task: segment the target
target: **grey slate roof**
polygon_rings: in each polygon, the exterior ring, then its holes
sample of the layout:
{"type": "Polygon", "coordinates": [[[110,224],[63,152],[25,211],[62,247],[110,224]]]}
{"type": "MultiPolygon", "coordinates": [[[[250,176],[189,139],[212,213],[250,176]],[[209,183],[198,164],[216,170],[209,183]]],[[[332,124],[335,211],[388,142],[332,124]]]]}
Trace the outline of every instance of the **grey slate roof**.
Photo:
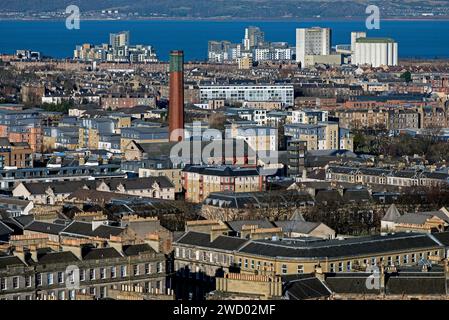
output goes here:
{"type": "Polygon", "coordinates": [[[287,282],[284,287],[284,295],[290,300],[298,300],[317,299],[329,297],[331,295],[331,291],[317,278],[313,275],[304,275],[304,276],[294,280],[287,282]]]}
{"type": "Polygon", "coordinates": [[[102,225],[98,226],[94,231],[92,227],[92,223],[78,221],[74,221],[62,230],[62,234],[66,234],[85,237],[95,237],[97,236],[101,238],[108,238],[112,235],[113,236],[117,236],[121,234],[124,230],[124,228],[102,225]]]}
{"type": "Polygon", "coordinates": [[[17,257],[15,256],[5,256],[1,257],[0,255],[0,271],[1,269],[5,269],[9,266],[25,266],[25,263],[17,257]]]}
{"type": "Polygon", "coordinates": [[[242,246],[248,240],[239,238],[226,236],[218,236],[215,240],[211,242],[209,234],[189,231],[179,238],[176,243],[214,249],[218,249],[231,251],[236,250],[242,246]]]}
{"type": "Polygon", "coordinates": [[[277,221],[273,223],[278,227],[282,228],[283,233],[284,232],[293,232],[297,233],[308,234],[318,227],[322,223],[316,222],[297,221],[291,220],[293,221],[277,221]]]}
{"type": "Polygon", "coordinates": [[[65,225],[63,225],[51,223],[39,221],[34,220],[23,229],[25,230],[49,234],[58,235],[65,227],[65,225]]]}
{"type": "Polygon", "coordinates": [[[336,239],[332,240],[310,241],[306,239],[283,239],[275,241],[267,240],[251,240],[244,246],[239,251],[244,253],[258,255],[274,257],[301,258],[335,258],[345,256],[355,256],[385,253],[401,250],[405,250],[431,248],[441,247],[430,235],[426,234],[395,233],[383,236],[379,235],[341,240],[336,239]]]}
{"type": "Polygon", "coordinates": [[[391,204],[386,213],[382,219],[382,221],[387,221],[394,222],[401,216],[399,212],[394,204],[391,204]]]}
{"type": "Polygon", "coordinates": [[[38,253],[38,259],[37,264],[45,264],[66,263],[74,263],[79,262],[79,260],[73,253],[69,251],[59,252],[52,252],[54,251],[43,253],[45,254],[39,254],[39,250],[38,253]]]}
{"type": "Polygon", "coordinates": [[[0,222],[0,236],[4,235],[8,235],[13,233],[13,229],[12,229],[5,224],[1,221],[0,222]]]}
{"type": "Polygon", "coordinates": [[[122,256],[115,248],[109,247],[107,248],[91,248],[87,250],[87,251],[83,253],[83,260],[97,260],[101,259],[118,258],[122,257],[122,256]]]}
{"type": "Polygon", "coordinates": [[[228,221],[226,222],[233,231],[240,232],[242,231],[243,226],[247,226],[251,225],[253,226],[257,225],[259,229],[260,228],[273,228],[273,224],[270,221],[266,220],[238,220],[236,221],[228,221]]]}
{"type": "Polygon", "coordinates": [[[424,224],[427,220],[431,218],[431,216],[423,214],[415,213],[406,213],[398,218],[395,223],[414,224],[420,225],[424,224]]]}
{"type": "Polygon", "coordinates": [[[134,256],[138,255],[142,253],[155,253],[155,251],[152,247],[147,244],[139,244],[135,245],[128,245],[123,247],[123,251],[126,256],[134,256]]]}

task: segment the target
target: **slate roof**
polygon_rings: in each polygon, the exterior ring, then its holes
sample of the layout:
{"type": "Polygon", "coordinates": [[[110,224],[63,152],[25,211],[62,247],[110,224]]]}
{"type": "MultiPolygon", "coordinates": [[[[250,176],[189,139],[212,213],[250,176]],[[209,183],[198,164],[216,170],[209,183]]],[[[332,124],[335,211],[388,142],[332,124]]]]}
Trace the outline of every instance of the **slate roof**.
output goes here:
{"type": "Polygon", "coordinates": [[[427,220],[431,218],[431,216],[423,214],[415,213],[407,213],[397,218],[396,223],[411,224],[421,225],[425,223],[427,220]]]}
{"type": "Polygon", "coordinates": [[[174,186],[167,177],[162,176],[160,177],[155,177],[135,178],[129,179],[117,178],[103,179],[95,181],[65,181],[46,183],[24,183],[25,188],[32,194],[35,195],[45,194],[49,187],[57,194],[71,194],[78,190],[95,190],[103,182],[107,184],[110,187],[111,191],[115,191],[120,184],[124,186],[126,190],[147,189],[151,187],[156,181],[160,186],[162,188],[173,188],[174,186]]]}
{"type": "Polygon", "coordinates": [[[115,248],[109,247],[107,248],[90,248],[83,252],[83,260],[97,260],[104,259],[117,258],[121,258],[122,256],[115,248]]]}
{"type": "Polygon", "coordinates": [[[381,289],[369,289],[366,285],[366,281],[371,274],[372,273],[360,273],[345,273],[327,274],[325,281],[326,284],[332,292],[336,293],[347,294],[379,294],[381,289]]]}
{"type": "Polygon", "coordinates": [[[13,233],[14,230],[9,227],[1,221],[0,222],[0,236],[4,235],[8,235],[13,233]]]}
{"type": "Polygon", "coordinates": [[[210,193],[203,203],[209,205],[218,207],[235,208],[243,209],[248,208],[256,208],[263,207],[270,204],[277,203],[296,205],[303,203],[312,203],[313,201],[312,197],[307,192],[299,192],[295,190],[285,190],[281,191],[259,192],[248,192],[242,193],[227,191],[210,193]]]}
{"type": "Polygon", "coordinates": [[[117,190],[117,188],[120,184],[124,186],[126,190],[133,190],[145,188],[151,188],[154,183],[158,183],[161,188],[173,188],[174,186],[167,177],[163,176],[158,177],[147,177],[143,178],[123,179],[111,179],[103,180],[103,182],[107,184],[112,190],[117,190]]]}
{"type": "Polygon", "coordinates": [[[17,257],[15,256],[5,256],[1,257],[0,255],[0,271],[1,269],[5,269],[9,266],[25,266],[25,263],[17,257]]]}
{"type": "Polygon", "coordinates": [[[397,208],[393,203],[388,209],[386,213],[382,219],[382,221],[385,221],[394,222],[401,216],[397,208]]]}
{"type": "Polygon", "coordinates": [[[45,264],[66,263],[74,263],[79,262],[79,260],[73,253],[69,251],[59,252],[55,252],[51,251],[40,254],[38,250],[38,259],[37,264],[45,264]]]}
{"type": "Polygon", "coordinates": [[[445,246],[449,247],[449,233],[447,230],[446,232],[434,233],[432,234],[434,238],[435,238],[441,243],[445,246]]]}
{"type": "Polygon", "coordinates": [[[20,225],[25,226],[32,222],[34,220],[34,216],[32,215],[22,215],[20,216],[12,218],[20,224],[20,225]]]}
{"type": "Polygon", "coordinates": [[[282,228],[283,233],[284,232],[293,232],[297,233],[308,234],[322,224],[318,222],[316,222],[296,221],[292,220],[290,221],[277,221],[273,223],[278,227],[282,228]]]}
{"type": "Polygon", "coordinates": [[[155,251],[152,247],[147,244],[139,244],[137,245],[128,245],[123,247],[123,251],[126,256],[135,256],[144,253],[155,253],[155,251]]]}
{"type": "Polygon", "coordinates": [[[86,222],[77,221],[73,221],[71,224],[66,227],[62,232],[62,234],[66,234],[78,236],[89,237],[93,237],[108,238],[112,235],[113,236],[117,236],[121,234],[124,230],[124,228],[111,226],[103,225],[98,226],[95,230],[92,230],[92,223],[86,222]]]}
{"type": "Polygon", "coordinates": [[[39,221],[34,220],[23,229],[25,230],[42,233],[57,235],[62,231],[64,230],[65,226],[65,225],[51,223],[39,221]]]}
{"type": "Polygon", "coordinates": [[[379,235],[341,240],[336,239],[332,240],[310,241],[306,239],[283,239],[275,241],[269,240],[251,240],[238,251],[245,253],[273,257],[302,258],[335,258],[345,256],[354,256],[375,254],[392,252],[400,250],[421,249],[439,247],[439,244],[433,239],[431,235],[425,234],[395,233],[383,236],[379,235]]]}
{"type": "Polygon", "coordinates": [[[257,176],[260,174],[256,168],[247,168],[227,166],[186,166],[183,171],[186,172],[192,172],[205,175],[220,176],[257,176]]]}
{"type": "Polygon", "coordinates": [[[413,273],[394,275],[389,277],[386,283],[386,287],[385,289],[387,294],[396,294],[400,295],[404,294],[435,295],[442,294],[446,295],[446,279],[444,273],[437,274],[432,274],[428,275],[422,272],[417,273],[413,273]]]}
{"type": "Polygon", "coordinates": [[[313,275],[304,275],[304,277],[287,282],[284,287],[284,295],[288,297],[291,300],[299,300],[316,299],[329,297],[331,295],[331,291],[317,278],[313,275]]]}
{"type": "Polygon", "coordinates": [[[260,228],[273,228],[273,224],[270,221],[266,220],[239,220],[235,221],[228,221],[226,222],[228,225],[233,231],[240,232],[242,231],[243,226],[247,226],[252,225],[252,226],[257,225],[259,229],[260,228]]]}
{"type": "Polygon", "coordinates": [[[215,240],[211,242],[209,234],[189,231],[179,238],[175,243],[196,246],[206,248],[226,250],[231,251],[239,249],[241,246],[247,242],[247,240],[235,237],[223,236],[218,236],[215,240]]]}
{"type": "Polygon", "coordinates": [[[60,181],[62,182],[34,183],[23,183],[26,189],[33,195],[46,194],[47,188],[51,188],[55,194],[71,194],[74,190],[81,189],[85,186],[91,188],[96,182],[88,181],[60,181]]]}

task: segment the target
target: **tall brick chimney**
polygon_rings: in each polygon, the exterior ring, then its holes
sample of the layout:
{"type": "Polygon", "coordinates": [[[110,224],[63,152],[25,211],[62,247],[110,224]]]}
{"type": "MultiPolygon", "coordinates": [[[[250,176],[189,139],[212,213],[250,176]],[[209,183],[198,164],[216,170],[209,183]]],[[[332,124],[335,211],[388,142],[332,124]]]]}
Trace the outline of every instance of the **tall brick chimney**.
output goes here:
{"type": "Polygon", "coordinates": [[[183,132],[184,126],[184,75],[183,73],[184,55],[183,51],[176,50],[170,52],[170,86],[169,109],[169,125],[170,141],[175,142],[182,141],[184,138],[183,132]]]}

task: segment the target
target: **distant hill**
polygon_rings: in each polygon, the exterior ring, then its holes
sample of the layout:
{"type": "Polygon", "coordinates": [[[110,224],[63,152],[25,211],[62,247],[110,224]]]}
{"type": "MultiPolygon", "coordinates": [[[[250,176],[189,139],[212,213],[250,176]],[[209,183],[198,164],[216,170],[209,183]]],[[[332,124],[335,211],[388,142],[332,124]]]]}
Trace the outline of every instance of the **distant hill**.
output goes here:
{"type": "Polygon", "coordinates": [[[297,0],[132,0],[19,0],[0,0],[0,6],[3,12],[39,13],[57,11],[62,11],[69,5],[74,4],[79,6],[82,12],[86,12],[106,10],[118,10],[122,13],[136,13],[140,16],[158,16],[196,18],[218,18],[222,17],[243,18],[286,18],[317,17],[315,16],[340,18],[351,17],[366,17],[365,9],[368,4],[375,4],[380,7],[382,16],[413,17],[425,16],[429,13],[447,15],[449,1],[445,0],[441,1],[425,0],[418,1],[410,0],[406,1],[384,0],[371,1],[365,0],[307,0],[303,1],[297,0]]]}

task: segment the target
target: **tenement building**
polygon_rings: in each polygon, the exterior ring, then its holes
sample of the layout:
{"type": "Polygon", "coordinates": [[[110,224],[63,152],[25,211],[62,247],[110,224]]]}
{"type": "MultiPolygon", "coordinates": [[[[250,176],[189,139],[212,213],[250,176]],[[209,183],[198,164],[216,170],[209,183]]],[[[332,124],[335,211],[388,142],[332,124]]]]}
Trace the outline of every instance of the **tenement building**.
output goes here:
{"type": "Polygon", "coordinates": [[[165,255],[156,252],[149,244],[125,244],[119,239],[110,242],[110,247],[98,247],[86,240],[75,240],[69,239],[62,242],[60,246],[56,247],[50,242],[38,245],[16,246],[12,254],[3,253],[0,257],[0,300],[33,300],[37,299],[56,300],[74,300],[82,296],[88,296],[93,299],[108,298],[110,290],[119,290],[122,285],[137,286],[149,293],[164,293],[166,286],[166,272],[165,255]]]}
{"type": "Polygon", "coordinates": [[[285,275],[292,274],[312,273],[319,265],[324,272],[353,272],[362,271],[373,265],[398,266],[410,266],[417,265],[420,260],[432,261],[438,263],[445,258],[446,241],[442,240],[447,237],[447,233],[425,234],[401,233],[371,236],[341,240],[337,239],[328,240],[313,238],[281,238],[277,237],[248,239],[244,238],[235,238],[220,234],[216,235],[219,230],[212,230],[210,234],[191,231],[187,233],[174,242],[173,246],[175,250],[175,271],[190,272],[214,277],[217,271],[239,270],[240,273],[249,274],[285,275]]]}

